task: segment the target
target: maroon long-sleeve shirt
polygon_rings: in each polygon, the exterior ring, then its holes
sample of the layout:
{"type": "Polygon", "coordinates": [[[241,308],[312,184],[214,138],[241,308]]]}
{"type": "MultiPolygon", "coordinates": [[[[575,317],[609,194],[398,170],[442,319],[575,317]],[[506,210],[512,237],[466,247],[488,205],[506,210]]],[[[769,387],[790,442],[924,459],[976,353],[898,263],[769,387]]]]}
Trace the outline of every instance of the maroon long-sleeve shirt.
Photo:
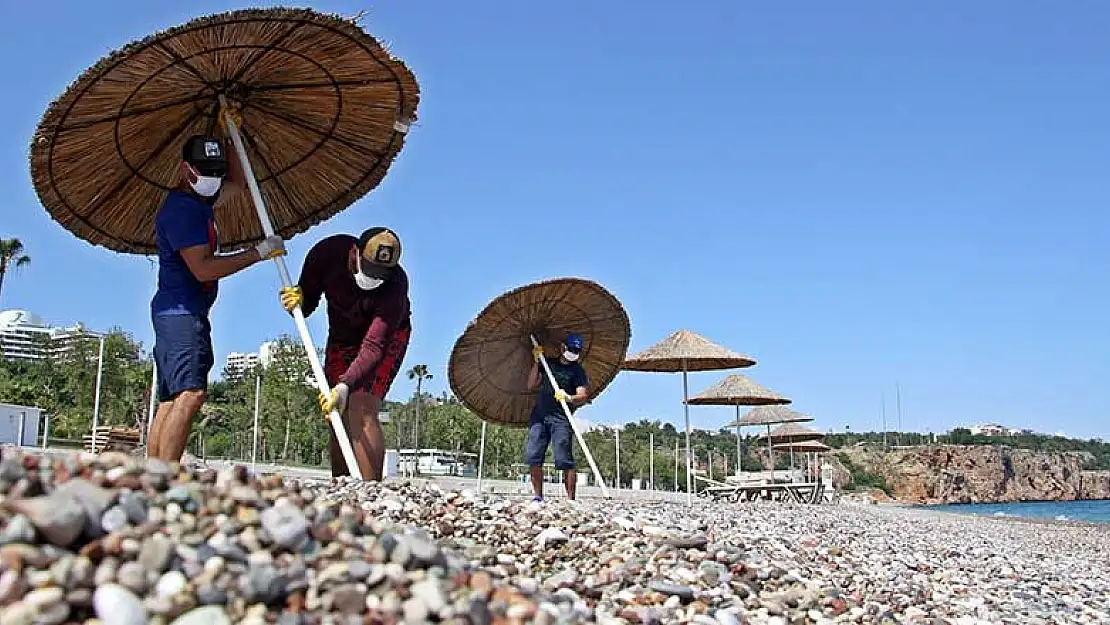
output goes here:
{"type": "Polygon", "coordinates": [[[357,387],[367,382],[384,353],[396,329],[410,327],[410,302],[408,296],[408,277],[399,265],[394,276],[377,288],[369,291],[361,289],[355,282],[350,261],[351,248],[358,246],[358,238],[348,235],[333,235],[318,242],[307,254],[298,282],[303,294],[302,311],[307,318],[317,307],[323,294],[327,296],[328,332],[328,343],[343,346],[360,346],[357,356],[339,380],[351,387],[357,387]]]}

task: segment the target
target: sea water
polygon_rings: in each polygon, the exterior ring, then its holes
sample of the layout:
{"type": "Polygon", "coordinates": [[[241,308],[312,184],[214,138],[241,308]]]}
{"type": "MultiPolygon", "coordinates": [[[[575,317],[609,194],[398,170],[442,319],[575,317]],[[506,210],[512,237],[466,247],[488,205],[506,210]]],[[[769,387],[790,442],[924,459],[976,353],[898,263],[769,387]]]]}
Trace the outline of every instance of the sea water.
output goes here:
{"type": "Polygon", "coordinates": [[[993,504],[968,504],[927,506],[926,509],[947,512],[984,516],[1007,517],[1024,517],[1065,521],[1072,521],[1110,523],[1110,500],[1091,501],[1028,502],[993,504]]]}

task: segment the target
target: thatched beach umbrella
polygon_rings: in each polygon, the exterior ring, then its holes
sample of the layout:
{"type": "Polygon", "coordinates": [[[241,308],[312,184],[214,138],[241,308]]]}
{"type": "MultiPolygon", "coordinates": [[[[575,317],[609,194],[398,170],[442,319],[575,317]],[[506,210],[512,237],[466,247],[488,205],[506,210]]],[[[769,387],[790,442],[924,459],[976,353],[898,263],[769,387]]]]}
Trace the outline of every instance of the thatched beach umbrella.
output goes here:
{"type": "MultiPolygon", "coordinates": [[[[448,381],[453,392],[464,405],[484,420],[512,426],[526,427],[535,401],[535,392],[527,390],[527,376],[534,360],[532,353],[533,341],[552,351],[571,332],[582,334],[585,340],[581,361],[587,373],[591,400],[599,396],[618,374],[628,348],[631,333],[628,315],[616,297],[595,282],[578,278],[560,278],[531,284],[511,290],[490,302],[467,327],[453,347],[448,364],[448,381]]],[[[600,473],[568,407],[564,403],[564,409],[603,493],[608,495],[600,473]]],[[[551,378],[546,362],[541,360],[547,375],[551,378]]]]}
{"type": "Polygon", "coordinates": [[[683,402],[685,422],[687,503],[692,506],[693,481],[692,476],[691,440],[688,399],[688,373],[749,367],[756,364],[756,360],[716,344],[706,338],[688,330],[680,330],[662,341],[626,359],[621,368],[633,371],[683,373],[683,402]]]}
{"type": "Polygon", "coordinates": [[[811,440],[809,441],[803,441],[773,444],[773,448],[777,449],[795,451],[801,453],[824,453],[830,451],[831,448],[818,440],[811,440]]]}
{"type": "Polygon", "coordinates": [[[782,405],[788,404],[792,401],[740,374],[731,374],[704,391],[687,400],[686,404],[697,405],[734,405],[736,409],[736,419],[735,423],[737,442],[737,475],[741,470],[742,444],[739,421],[741,417],[740,406],[782,405]]]}
{"type": "MultiPolygon", "coordinates": [[[[735,423],[739,426],[765,426],[769,436],[771,431],[770,425],[814,421],[813,417],[798,412],[780,405],[765,405],[754,408],[735,423]]],[[[770,439],[768,439],[768,448],[770,468],[774,472],[774,455],[770,439]]]]}
{"type": "MultiPolygon", "coordinates": [[[[81,239],[124,253],[155,254],[154,217],[165,193],[176,185],[183,141],[193,134],[214,134],[221,129],[233,145],[250,192],[249,197],[227,198],[215,210],[222,251],[244,248],[276,233],[288,239],[346,208],[378,185],[402,146],[418,104],[418,87],[413,74],[353,21],[307,9],[244,9],[200,18],[129,44],[100,60],[75,81],[47,110],[31,142],[31,173],[36,192],[50,216],[81,239]]],[[[328,391],[322,367],[299,309],[293,314],[321,393],[328,391]]],[[[351,474],[361,478],[337,411],[330,417],[351,474]]],[[[275,259],[283,286],[292,284],[283,257],[275,259]]]]}
{"type": "MultiPolygon", "coordinates": [[[[819,440],[823,438],[824,434],[816,430],[800,425],[798,421],[784,423],[775,429],[769,431],[767,435],[760,435],[756,440],[763,439],[767,440],[768,445],[772,450],[775,443],[789,443],[794,444],[819,440]]],[[[791,450],[790,455],[791,468],[793,468],[793,450],[791,450]]]]}

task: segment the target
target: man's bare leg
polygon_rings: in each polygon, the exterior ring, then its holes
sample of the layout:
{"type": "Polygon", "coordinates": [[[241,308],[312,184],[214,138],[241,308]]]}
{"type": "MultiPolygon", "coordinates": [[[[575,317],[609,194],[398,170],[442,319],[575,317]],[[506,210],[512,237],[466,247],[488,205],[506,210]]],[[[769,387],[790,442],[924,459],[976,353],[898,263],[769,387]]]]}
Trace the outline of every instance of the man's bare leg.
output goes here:
{"type": "Polygon", "coordinates": [[[167,462],[179,462],[185,450],[193,419],[203,404],[206,398],[206,390],[188,390],[180,393],[176,396],[164,418],[160,414],[157,418],[155,426],[156,434],[152,432],[152,439],[156,441],[155,446],[152,450],[151,456],[167,462]]]}
{"type": "MultiPolygon", "coordinates": [[[[365,481],[381,481],[384,473],[385,442],[384,435],[378,417],[381,399],[366,392],[351,392],[348,401],[348,407],[342,418],[360,471],[365,481]]],[[[329,447],[330,463],[333,477],[350,475],[334,430],[329,425],[330,434],[329,447]]]]}
{"type": "Polygon", "coordinates": [[[532,465],[530,468],[530,475],[535,497],[543,499],[543,479],[544,478],[542,465],[532,465]]]}
{"type": "Polygon", "coordinates": [[[163,401],[159,403],[156,413],[147,438],[148,456],[152,458],[160,458],[161,448],[160,434],[162,430],[162,426],[169,417],[169,414],[173,407],[173,400],[169,401],[163,401]]]}
{"type": "Polygon", "coordinates": [[[575,500],[576,496],[576,470],[572,468],[564,471],[564,484],[566,489],[567,497],[571,500],[575,500]]]}

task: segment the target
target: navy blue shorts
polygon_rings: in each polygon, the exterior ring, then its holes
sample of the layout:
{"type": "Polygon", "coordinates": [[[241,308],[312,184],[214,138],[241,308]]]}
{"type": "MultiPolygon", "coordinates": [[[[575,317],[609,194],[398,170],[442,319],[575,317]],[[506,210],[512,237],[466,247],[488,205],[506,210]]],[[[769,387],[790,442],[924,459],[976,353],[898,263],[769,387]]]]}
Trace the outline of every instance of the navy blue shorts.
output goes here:
{"type": "Polygon", "coordinates": [[[207,390],[208,376],[214,364],[210,323],[206,317],[189,314],[153,315],[153,324],[155,336],[154,358],[157,369],[157,388],[159,401],[170,401],[178,394],[187,390],[207,390]]]}
{"type": "Polygon", "coordinates": [[[531,466],[542,465],[545,457],[549,442],[553,452],[555,468],[559,470],[575,469],[575,464],[573,456],[573,430],[565,415],[549,415],[544,417],[532,419],[527,438],[525,454],[525,463],[531,466]]]}

